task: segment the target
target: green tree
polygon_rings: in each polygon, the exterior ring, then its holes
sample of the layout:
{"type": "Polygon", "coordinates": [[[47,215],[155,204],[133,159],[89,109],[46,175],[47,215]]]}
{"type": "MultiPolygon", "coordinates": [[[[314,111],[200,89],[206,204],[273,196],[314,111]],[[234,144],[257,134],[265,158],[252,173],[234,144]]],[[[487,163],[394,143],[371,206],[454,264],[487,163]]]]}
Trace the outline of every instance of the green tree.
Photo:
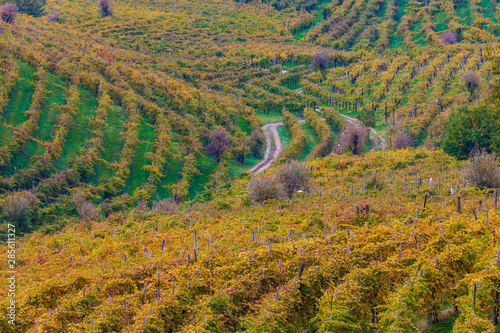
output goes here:
{"type": "Polygon", "coordinates": [[[19,10],[19,12],[23,13],[37,17],[44,15],[45,9],[46,0],[15,0],[14,2],[17,6],[19,10]]]}
{"type": "Polygon", "coordinates": [[[474,107],[472,108],[465,106],[456,110],[449,116],[447,129],[441,139],[440,143],[443,150],[447,153],[460,159],[468,159],[470,152],[474,149],[479,149],[484,148],[490,152],[498,147],[499,142],[500,122],[500,114],[487,106],[474,107]]]}

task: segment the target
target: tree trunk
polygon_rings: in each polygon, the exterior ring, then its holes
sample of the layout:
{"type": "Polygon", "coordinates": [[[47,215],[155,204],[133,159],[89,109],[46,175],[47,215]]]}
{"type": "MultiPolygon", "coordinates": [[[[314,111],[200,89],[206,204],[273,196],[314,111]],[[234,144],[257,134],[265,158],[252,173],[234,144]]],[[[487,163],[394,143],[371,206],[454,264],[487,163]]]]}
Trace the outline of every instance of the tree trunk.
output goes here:
{"type": "Polygon", "coordinates": [[[493,316],[492,321],[495,326],[498,325],[499,321],[498,322],[499,308],[499,292],[497,291],[495,291],[495,305],[493,311],[493,316]]]}

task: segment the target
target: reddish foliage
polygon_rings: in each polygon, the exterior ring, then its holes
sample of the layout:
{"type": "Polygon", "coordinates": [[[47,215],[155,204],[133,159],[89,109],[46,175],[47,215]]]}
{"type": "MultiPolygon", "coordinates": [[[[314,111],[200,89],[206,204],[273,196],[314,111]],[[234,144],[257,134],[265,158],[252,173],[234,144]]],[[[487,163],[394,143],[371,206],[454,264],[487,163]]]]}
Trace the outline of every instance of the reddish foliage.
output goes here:
{"type": "Polygon", "coordinates": [[[99,52],[99,56],[105,59],[106,59],[106,61],[110,63],[114,61],[116,58],[116,54],[112,53],[113,52],[108,52],[104,50],[100,50],[99,52]]]}

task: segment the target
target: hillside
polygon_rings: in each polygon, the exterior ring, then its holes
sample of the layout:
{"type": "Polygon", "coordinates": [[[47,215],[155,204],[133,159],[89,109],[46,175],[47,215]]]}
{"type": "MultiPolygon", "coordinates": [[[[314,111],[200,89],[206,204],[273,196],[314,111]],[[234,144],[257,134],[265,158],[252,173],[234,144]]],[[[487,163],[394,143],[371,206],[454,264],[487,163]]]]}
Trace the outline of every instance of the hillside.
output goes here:
{"type": "MultiPolygon", "coordinates": [[[[332,156],[311,163],[316,191],[308,196],[270,202],[260,205],[247,199],[247,179],[240,180],[211,202],[182,208],[172,213],[138,210],[112,215],[100,222],[70,221],[63,229],[33,233],[18,241],[19,322],[23,332],[55,331],[202,332],[295,332],[301,330],[324,332],[365,332],[373,322],[380,332],[414,332],[437,320],[453,315],[453,304],[461,310],[454,326],[457,332],[493,332],[489,317],[498,299],[494,297],[499,275],[496,239],[500,221],[493,193],[468,187],[462,173],[463,165],[441,153],[418,150],[396,152],[372,152],[363,157],[332,156]],[[462,201],[457,213],[457,193],[462,201]]],[[[4,319],[1,331],[11,332],[4,319]]]]}
{"type": "MultiPolygon", "coordinates": [[[[57,3],[47,2],[46,13],[60,12],[58,22],[18,14],[15,25],[2,23],[2,56],[1,79],[6,82],[2,108],[5,122],[0,129],[3,141],[0,186],[3,191],[45,187],[51,187],[43,202],[52,202],[65,192],[65,188],[80,184],[93,185],[95,195],[123,206],[132,206],[137,188],[145,189],[148,198],[177,195],[176,201],[190,199],[206,189],[204,196],[209,198],[215,189],[257,162],[263,156],[249,154],[252,130],[260,128],[265,117],[274,114],[279,120],[282,108],[300,114],[305,105],[332,106],[346,115],[356,117],[381,132],[391,147],[395,135],[402,127],[420,143],[433,148],[443,128],[443,114],[459,105],[469,104],[460,74],[468,70],[477,71],[487,83],[492,74],[482,43],[493,39],[496,32],[494,4],[482,6],[462,3],[450,12],[435,12],[448,7],[438,2],[425,6],[376,2],[360,3],[348,2],[279,4],[195,2],[114,3],[114,15],[101,19],[96,4],[77,1],[57,3]],[[211,130],[218,126],[228,128],[233,149],[220,163],[203,153],[211,130]],[[327,48],[332,64],[323,72],[310,72],[311,57],[323,47],[327,48]],[[30,116],[25,113],[31,108],[40,110],[28,132],[30,139],[7,143],[30,116]],[[56,144],[60,106],[78,109],[56,144]],[[91,128],[100,102],[105,113],[98,116],[106,123],[98,135],[91,128]],[[44,146],[52,143],[56,151],[41,167],[32,163],[44,154],[44,146]],[[84,150],[96,136],[100,139],[93,159],[84,159],[84,150]],[[441,41],[442,33],[451,31],[459,42],[445,46],[441,41]],[[34,74],[41,68],[50,75],[42,85],[34,74]],[[71,107],[68,102],[75,86],[80,89],[77,102],[71,107]],[[373,30],[379,31],[372,43],[366,43],[366,34],[373,30]],[[68,168],[85,170],[69,176],[60,173],[68,168]],[[428,18],[423,28],[416,23],[421,16],[428,18]],[[335,26],[342,23],[348,28],[343,35],[335,26]],[[43,96],[32,100],[36,85],[43,96]],[[359,16],[371,18],[351,24],[359,16]],[[343,16],[344,12],[357,13],[355,17],[343,16]],[[132,200],[122,199],[125,192],[132,200]],[[242,153],[247,155],[242,166],[242,153]],[[459,19],[465,15],[473,19],[459,19]]],[[[478,101],[489,95],[485,85],[472,101],[478,101]]]]}
{"type": "MultiPolygon", "coordinates": [[[[0,332],[315,332],[494,332],[498,330],[500,265],[497,242],[497,182],[480,190],[466,175],[471,165],[465,161],[474,147],[500,154],[500,59],[497,39],[500,32],[496,1],[293,0],[270,1],[188,0],[114,1],[48,0],[41,16],[19,12],[11,22],[0,1],[0,227],[3,234],[16,227],[17,328],[7,323],[8,288],[1,288],[0,332]],[[311,189],[285,189],[274,185],[291,160],[302,161],[301,167],[311,171],[311,189]]],[[[2,236],[0,246],[6,252],[10,244],[2,236]]],[[[7,258],[1,267],[8,272],[7,258]]]]}

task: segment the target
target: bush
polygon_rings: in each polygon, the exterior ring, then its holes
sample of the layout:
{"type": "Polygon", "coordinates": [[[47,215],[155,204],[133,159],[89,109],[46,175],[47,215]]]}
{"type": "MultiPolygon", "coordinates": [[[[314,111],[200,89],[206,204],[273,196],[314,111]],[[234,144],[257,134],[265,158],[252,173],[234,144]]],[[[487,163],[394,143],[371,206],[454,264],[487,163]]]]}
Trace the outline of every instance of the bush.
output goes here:
{"type": "Polygon", "coordinates": [[[281,196],[281,191],[279,185],[275,176],[271,177],[267,177],[262,175],[256,175],[251,178],[249,186],[249,190],[248,194],[249,198],[254,200],[258,202],[262,201],[266,201],[272,199],[277,198],[281,196]]]}
{"type": "Polygon", "coordinates": [[[153,210],[157,211],[162,213],[173,212],[175,211],[176,207],[175,203],[171,202],[173,201],[168,199],[164,199],[162,200],[161,200],[153,202],[153,210]]]}
{"type": "Polygon", "coordinates": [[[250,144],[250,152],[251,156],[256,157],[261,157],[263,156],[265,140],[264,136],[263,136],[260,128],[256,128],[252,131],[251,135],[250,144]]]}
{"type": "Polygon", "coordinates": [[[304,193],[308,193],[312,191],[313,186],[310,180],[311,178],[311,171],[304,162],[299,162],[295,160],[289,160],[282,166],[278,170],[275,175],[271,176],[257,175],[253,176],[250,181],[248,194],[249,198],[259,202],[277,198],[287,197],[290,198],[299,191],[304,193]]]}
{"type": "Polygon", "coordinates": [[[13,4],[7,4],[3,6],[2,6],[0,10],[0,16],[2,20],[3,21],[7,23],[14,24],[15,20],[18,10],[17,6],[13,4]]]}
{"type": "Polygon", "coordinates": [[[302,152],[306,144],[306,135],[305,133],[296,119],[289,111],[283,110],[282,115],[283,122],[286,127],[292,134],[292,139],[289,144],[286,150],[282,154],[281,159],[285,160],[290,159],[297,158],[302,152]]]}
{"type": "Polygon", "coordinates": [[[395,149],[405,149],[410,147],[414,147],[415,141],[405,130],[400,130],[396,135],[394,145],[395,149]]]}
{"type": "Polygon", "coordinates": [[[100,213],[94,205],[87,199],[87,195],[84,191],[80,189],[76,189],[71,195],[69,199],[71,203],[72,203],[76,206],[76,210],[80,218],[93,221],[97,221],[100,217],[100,213]]]}
{"type": "Polygon", "coordinates": [[[356,155],[361,155],[364,151],[367,141],[369,137],[369,132],[368,128],[367,128],[355,123],[349,123],[344,131],[339,135],[337,137],[335,141],[335,147],[338,153],[343,153],[349,151],[356,155]]]}
{"type": "Polygon", "coordinates": [[[497,136],[500,131],[500,114],[491,108],[484,106],[472,108],[465,106],[452,112],[449,117],[445,133],[441,138],[440,143],[441,148],[447,153],[460,159],[467,159],[472,150],[485,148],[487,151],[491,152],[493,148],[497,147],[499,142],[497,136]]]}
{"type": "Polygon", "coordinates": [[[88,202],[84,202],[76,207],[77,211],[77,212],[80,218],[88,220],[95,221],[99,220],[100,216],[100,212],[97,209],[92,203],[88,202]]]}
{"type": "Polygon", "coordinates": [[[31,223],[34,217],[35,210],[36,210],[39,204],[39,201],[36,194],[29,191],[19,191],[7,196],[3,204],[3,211],[4,219],[8,222],[16,223],[20,230],[24,232],[29,231],[32,225],[31,223]]]}
{"type": "Polygon", "coordinates": [[[111,0],[99,0],[99,5],[101,14],[103,18],[107,17],[112,15],[111,2],[111,0]]]}
{"type": "Polygon", "coordinates": [[[61,14],[61,13],[57,11],[53,11],[47,16],[47,20],[54,23],[59,21],[61,14]]]}
{"type": "Polygon", "coordinates": [[[286,196],[290,198],[299,191],[303,191],[305,193],[309,193],[312,189],[312,185],[310,181],[311,175],[311,171],[304,162],[299,162],[294,160],[290,160],[284,165],[280,167],[277,173],[277,179],[281,190],[286,196]]]}
{"type": "Polygon", "coordinates": [[[467,179],[475,186],[481,189],[486,188],[493,188],[498,186],[500,182],[500,175],[499,160],[495,153],[489,154],[484,148],[480,150],[473,150],[470,156],[467,171],[467,179]]]}
{"type": "Polygon", "coordinates": [[[46,1],[44,0],[14,0],[15,3],[19,10],[19,12],[27,14],[33,16],[38,17],[44,15],[46,1]]]}

